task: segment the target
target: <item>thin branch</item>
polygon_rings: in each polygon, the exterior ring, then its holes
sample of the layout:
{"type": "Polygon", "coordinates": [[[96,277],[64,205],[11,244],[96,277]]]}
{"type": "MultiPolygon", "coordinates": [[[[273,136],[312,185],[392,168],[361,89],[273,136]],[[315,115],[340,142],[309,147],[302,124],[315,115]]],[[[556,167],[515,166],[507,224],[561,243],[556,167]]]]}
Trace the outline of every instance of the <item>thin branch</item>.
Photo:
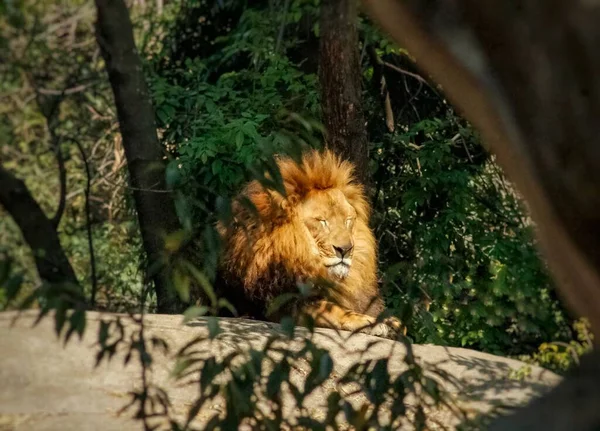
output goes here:
{"type": "Polygon", "coordinates": [[[77,92],[85,90],[88,86],[84,85],[79,85],[75,87],[70,87],[77,78],[78,72],[75,72],[66,79],[67,84],[63,90],[56,90],[40,89],[37,85],[35,77],[30,71],[26,72],[29,83],[33,87],[38,106],[42,114],[45,118],[50,138],[51,149],[55,152],[59,173],[59,182],[60,190],[58,206],[55,214],[51,221],[55,228],[58,228],[66,207],[66,199],[67,177],[64,159],[62,152],[60,138],[56,132],[61,103],[63,102],[68,94],[73,94],[77,92]]]}
{"type": "MultiPolygon", "coordinates": [[[[101,180],[107,183],[116,187],[119,187],[128,190],[145,192],[152,193],[173,193],[173,190],[169,189],[158,189],[146,188],[142,188],[131,186],[129,186],[125,184],[119,184],[109,180],[105,178],[101,180]]],[[[154,185],[158,185],[158,182],[157,184],[154,185]]]]}
{"type": "Polygon", "coordinates": [[[53,34],[60,29],[64,27],[69,26],[73,23],[85,18],[89,16],[94,13],[94,7],[90,4],[86,3],[80,7],[71,15],[65,19],[56,23],[54,23],[45,28],[43,32],[38,33],[33,36],[32,43],[34,39],[39,40],[53,34]]]}
{"type": "Polygon", "coordinates": [[[367,49],[370,58],[374,68],[378,67],[378,72],[375,76],[379,75],[380,81],[380,94],[383,98],[384,108],[386,120],[386,125],[389,132],[394,132],[395,128],[395,122],[394,115],[391,104],[391,100],[383,67],[384,63],[378,55],[375,48],[370,44],[367,49]]]}
{"type": "Polygon", "coordinates": [[[36,101],[39,109],[46,121],[46,127],[50,136],[50,146],[55,155],[58,167],[59,183],[60,188],[58,205],[55,214],[50,221],[56,230],[57,229],[63,216],[66,205],[66,170],[59,137],[56,131],[60,110],[60,106],[64,99],[64,95],[62,93],[58,95],[46,96],[42,95],[38,90],[34,76],[30,73],[26,73],[30,84],[34,89],[36,101]]]}
{"type": "Polygon", "coordinates": [[[402,115],[407,107],[411,107],[413,110],[417,119],[420,121],[420,115],[413,102],[418,96],[421,92],[423,88],[423,82],[419,80],[419,86],[415,92],[412,94],[408,86],[406,76],[403,80],[405,91],[411,95],[409,99],[399,112],[398,117],[402,117],[402,115]]]}
{"type": "Polygon", "coordinates": [[[48,125],[51,138],[51,145],[56,157],[59,173],[59,185],[60,189],[59,194],[59,201],[57,209],[54,216],[51,221],[55,228],[57,229],[64,213],[66,206],[67,178],[65,163],[60,143],[60,140],[53,126],[50,125],[50,120],[48,120],[48,125]]]}
{"type": "Polygon", "coordinates": [[[91,216],[90,202],[91,180],[91,171],[85,151],[79,140],[72,138],[68,138],[75,143],[79,150],[82,160],[84,164],[87,178],[85,192],[85,201],[86,223],[88,245],[90,257],[91,275],[91,282],[92,286],[90,302],[90,306],[94,307],[96,301],[97,287],[98,287],[96,265],[95,252],[93,242],[91,216]]]}
{"type": "Polygon", "coordinates": [[[423,83],[432,88],[428,81],[421,76],[415,73],[409,71],[398,66],[392,64],[388,62],[383,61],[382,63],[383,65],[392,69],[400,73],[404,74],[413,78],[423,83]]]}
{"type": "Polygon", "coordinates": [[[90,85],[86,85],[82,84],[71,88],[63,89],[65,90],[60,90],[41,88],[36,89],[37,92],[44,95],[62,96],[66,96],[74,94],[85,91],[90,85]]]}
{"type": "Polygon", "coordinates": [[[278,53],[281,45],[284,33],[287,20],[287,13],[289,8],[290,0],[285,0],[282,13],[282,21],[279,29],[277,41],[276,40],[275,52],[278,53]]]}
{"type": "Polygon", "coordinates": [[[456,142],[459,138],[460,139],[467,154],[468,158],[471,163],[473,163],[473,159],[471,155],[467,145],[465,141],[461,136],[460,133],[457,133],[451,140],[452,142],[456,142]]]}

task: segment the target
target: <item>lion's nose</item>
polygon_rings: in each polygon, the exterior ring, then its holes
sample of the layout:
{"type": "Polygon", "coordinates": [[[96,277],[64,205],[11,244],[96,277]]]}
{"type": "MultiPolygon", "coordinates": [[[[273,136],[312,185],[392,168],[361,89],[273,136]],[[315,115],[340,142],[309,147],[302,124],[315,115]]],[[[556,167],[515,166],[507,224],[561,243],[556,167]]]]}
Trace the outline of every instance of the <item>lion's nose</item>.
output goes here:
{"type": "Polygon", "coordinates": [[[347,244],[336,246],[335,244],[333,247],[335,251],[337,257],[342,258],[343,258],[348,255],[353,248],[353,244],[351,243],[347,243],[347,244]]]}

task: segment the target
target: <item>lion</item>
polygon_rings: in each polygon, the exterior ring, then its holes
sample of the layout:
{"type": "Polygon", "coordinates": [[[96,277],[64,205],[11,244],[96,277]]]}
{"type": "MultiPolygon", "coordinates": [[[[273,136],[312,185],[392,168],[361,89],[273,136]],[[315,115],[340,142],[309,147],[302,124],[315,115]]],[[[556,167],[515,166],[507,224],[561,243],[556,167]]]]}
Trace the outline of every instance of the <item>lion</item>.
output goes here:
{"type": "Polygon", "coordinates": [[[396,318],[390,318],[378,323],[375,318],[385,309],[377,284],[376,240],[369,226],[370,209],[363,186],[356,182],[353,164],[342,160],[331,151],[310,150],[297,162],[288,157],[277,157],[277,163],[285,189],[285,196],[254,181],[248,183],[232,204],[232,222],[227,225],[220,222],[217,227],[224,246],[219,267],[217,286],[240,313],[261,320],[274,320],[266,312],[279,295],[298,293],[298,283],[316,282],[319,295],[295,302],[291,311],[298,322],[303,324],[310,317],[315,326],[368,333],[385,337],[395,336],[402,325],[396,318]]]}

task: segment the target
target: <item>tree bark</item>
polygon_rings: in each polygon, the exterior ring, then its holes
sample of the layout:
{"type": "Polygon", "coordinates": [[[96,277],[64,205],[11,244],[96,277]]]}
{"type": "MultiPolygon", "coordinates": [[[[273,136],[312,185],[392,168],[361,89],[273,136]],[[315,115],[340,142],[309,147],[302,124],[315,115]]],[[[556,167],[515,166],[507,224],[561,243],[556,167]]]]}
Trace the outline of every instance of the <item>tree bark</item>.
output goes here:
{"type": "Polygon", "coordinates": [[[151,104],[140,58],[136,49],[131,22],[127,8],[123,0],[96,0],[98,15],[96,26],[96,37],[102,53],[114,95],[133,194],[144,246],[152,272],[150,276],[154,282],[157,298],[158,311],[162,313],[174,313],[182,311],[183,305],[172,287],[164,241],[164,236],[180,229],[180,224],[176,214],[172,194],[166,190],[164,152],[157,138],[154,111],[151,104]]]}
{"type": "MultiPolygon", "coordinates": [[[[485,142],[497,156],[499,162],[527,200],[538,229],[538,237],[562,295],[576,312],[589,318],[594,334],[600,335],[600,146],[598,142],[600,134],[600,62],[597,55],[600,50],[600,8],[596,2],[580,0],[533,0],[525,2],[498,0],[456,0],[451,2],[410,0],[363,0],[373,15],[396,40],[401,42],[444,89],[446,93],[482,133],[485,142]]],[[[600,352],[596,351],[557,388],[547,396],[515,415],[498,422],[492,430],[585,430],[600,429],[600,366],[600,352]]]]}
{"type": "Polygon", "coordinates": [[[78,280],[60,243],[57,232],[52,221],[46,215],[30,193],[24,182],[5,169],[0,165],[0,203],[10,215],[20,229],[25,240],[33,253],[39,275],[42,281],[52,284],[68,282],[79,286],[78,280]]]}
{"type": "Polygon", "coordinates": [[[321,5],[320,32],[320,54],[319,79],[321,90],[321,103],[326,134],[326,146],[344,158],[354,163],[358,180],[367,186],[370,185],[368,144],[366,126],[362,106],[361,71],[359,57],[357,27],[357,0],[322,0],[321,5]]]}

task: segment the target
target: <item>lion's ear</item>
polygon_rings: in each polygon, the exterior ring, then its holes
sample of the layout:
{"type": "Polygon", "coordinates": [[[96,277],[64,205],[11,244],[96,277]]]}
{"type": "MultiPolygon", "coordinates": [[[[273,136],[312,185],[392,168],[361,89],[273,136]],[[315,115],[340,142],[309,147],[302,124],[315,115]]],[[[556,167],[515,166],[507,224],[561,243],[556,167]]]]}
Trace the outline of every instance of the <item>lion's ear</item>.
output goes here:
{"type": "Polygon", "coordinates": [[[296,194],[288,194],[288,196],[282,200],[286,202],[287,208],[292,208],[298,205],[300,200],[300,197],[296,194]]]}
{"type": "Polygon", "coordinates": [[[287,213],[291,212],[294,207],[298,204],[299,199],[297,195],[289,195],[285,198],[282,198],[280,202],[280,207],[283,211],[287,213]]]}

